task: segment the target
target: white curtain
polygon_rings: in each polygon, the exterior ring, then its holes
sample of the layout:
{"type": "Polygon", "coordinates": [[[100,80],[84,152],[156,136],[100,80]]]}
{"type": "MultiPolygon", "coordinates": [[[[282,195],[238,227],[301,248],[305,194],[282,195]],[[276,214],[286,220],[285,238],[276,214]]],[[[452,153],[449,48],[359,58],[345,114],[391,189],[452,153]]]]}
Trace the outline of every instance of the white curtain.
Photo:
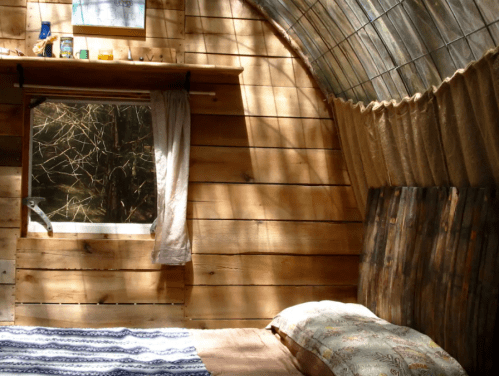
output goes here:
{"type": "Polygon", "coordinates": [[[157,197],[158,211],[155,244],[152,254],[152,263],[175,265],[182,265],[191,260],[191,249],[186,222],[190,144],[190,110],[188,94],[184,89],[175,91],[151,91],[151,106],[155,154],[157,186],[157,197]]]}

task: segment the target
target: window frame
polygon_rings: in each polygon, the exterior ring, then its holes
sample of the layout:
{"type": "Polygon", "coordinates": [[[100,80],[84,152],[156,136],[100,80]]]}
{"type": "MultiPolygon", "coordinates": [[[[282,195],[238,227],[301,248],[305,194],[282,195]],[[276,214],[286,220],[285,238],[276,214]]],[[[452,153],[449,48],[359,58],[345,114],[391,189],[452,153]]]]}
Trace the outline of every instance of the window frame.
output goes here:
{"type": "MultiPolygon", "coordinates": [[[[33,110],[39,100],[63,103],[67,102],[74,103],[95,103],[141,105],[151,105],[149,93],[139,92],[121,92],[120,90],[98,91],[87,90],[41,89],[27,89],[23,99],[24,114],[22,174],[22,197],[31,197],[32,153],[33,121],[33,110]]],[[[133,236],[150,235],[152,223],[95,223],[73,222],[52,222],[53,234],[72,234],[129,235],[133,236]]],[[[47,233],[47,228],[40,223],[31,221],[30,209],[22,204],[21,213],[21,236],[27,236],[34,234],[47,233]]]]}

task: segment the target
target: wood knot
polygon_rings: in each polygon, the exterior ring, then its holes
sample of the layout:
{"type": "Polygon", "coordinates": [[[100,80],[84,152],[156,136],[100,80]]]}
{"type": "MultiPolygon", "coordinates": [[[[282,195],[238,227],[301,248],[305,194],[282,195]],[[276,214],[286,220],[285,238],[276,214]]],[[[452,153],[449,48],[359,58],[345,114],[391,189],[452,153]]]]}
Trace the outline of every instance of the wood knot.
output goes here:
{"type": "Polygon", "coordinates": [[[242,178],[243,178],[245,182],[253,182],[254,180],[255,179],[251,176],[245,173],[242,173],[242,178]]]}
{"type": "Polygon", "coordinates": [[[210,274],[208,275],[213,275],[216,273],[212,271],[208,273],[210,274]]]}
{"type": "Polygon", "coordinates": [[[84,244],[84,249],[86,253],[92,254],[92,250],[93,251],[91,246],[89,245],[91,244],[85,243],[84,244]]]}
{"type": "Polygon", "coordinates": [[[36,278],[33,276],[29,274],[25,276],[24,279],[27,282],[34,283],[36,282],[36,278]]]}

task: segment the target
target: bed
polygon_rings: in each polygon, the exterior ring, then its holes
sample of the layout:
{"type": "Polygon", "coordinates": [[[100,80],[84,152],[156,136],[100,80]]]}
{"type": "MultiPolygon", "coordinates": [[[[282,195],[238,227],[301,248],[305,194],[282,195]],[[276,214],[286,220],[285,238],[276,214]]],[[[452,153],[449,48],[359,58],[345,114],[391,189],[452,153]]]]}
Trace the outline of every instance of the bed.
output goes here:
{"type": "Polygon", "coordinates": [[[497,329],[495,325],[497,309],[497,272],[499,194],[472,188],[458,191],[454,188],[385,188],[370,191],[358,294],[361,304],[348,304],[332,301],[310,302],[287,308],[278,314],[265,329],[230,329],[212,330],[156,329],[147,330],[122,328],[98,330],[84,329],[89,335],[82,338],[83,346],[96,347],[95,351],[84,352],[77,346],[53,352],[56,346],[66,345],[76,333],[65,333],[66,329],[25,327],[0,327],[0,375],[32,374],[36,375],[107,376],[143,375],[239,376],[290,375],[325,376],[465,376],[466,372],[457,361],[438,345],[443,343],[461,362],[471,375],[495,375],[494,352],[497,329]],[[111,344],[94,342],[102,336],[117,340],[111,344]],[[436,344],[430,337],[404,325],[416,327],[438,339],[436,344]],[[454,251],[456,260],[469,260],[461,265],[447,254],[454,251]],[[108,346],[112,350],[99,353],[99,347],[108,346]],[[395,325],[376,316],[373,312],[399,325],[395,325]],[[465,265],[475,265],[471,274],[465,265]],[[40,340],[36,340],[36,331],[40,332],[40,340]],[[399,239],[401,234],[407,234],[407,238],[399,239]],[[24,346],[23,341],[34,346],[24,346]]]}
{"type": "Polygon", "coordinates": [[[69,329],[13,326],[0,328],[0,375],[20,375],[122,376],[143,375],[217,376],[310,375],[359,376],[370,375],[428,375],[462,376],[467,375],[462,367],[430,338],[412,329],[391,324],[379,318],[362,305],[327,301],[303,303],[283,310],[265,329],[190,330],[179,328],[138,329],[122,328],[94,329],[69,329]]]}

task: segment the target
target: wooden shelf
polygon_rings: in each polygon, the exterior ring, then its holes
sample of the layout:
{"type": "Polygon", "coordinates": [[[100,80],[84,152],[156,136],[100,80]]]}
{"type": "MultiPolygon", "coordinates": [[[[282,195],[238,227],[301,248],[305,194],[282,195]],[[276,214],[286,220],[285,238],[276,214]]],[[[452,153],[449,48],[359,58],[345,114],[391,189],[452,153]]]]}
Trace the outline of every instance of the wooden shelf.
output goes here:
{"type": "Polygon", "coordinates": [[[186,72],[191,72],[191,83],[224,83],[239,84],[239,74],[243,71],[242,67],[164,63],[158,62],[148,62],[115,60],[111,61],[31,57],[0,56],[0,74],[18,74],[17,67],[19,63],[23,68],[24,84],[38,85],[84,87],[127,89],[165,89],[184,84],[186,72]]]}

